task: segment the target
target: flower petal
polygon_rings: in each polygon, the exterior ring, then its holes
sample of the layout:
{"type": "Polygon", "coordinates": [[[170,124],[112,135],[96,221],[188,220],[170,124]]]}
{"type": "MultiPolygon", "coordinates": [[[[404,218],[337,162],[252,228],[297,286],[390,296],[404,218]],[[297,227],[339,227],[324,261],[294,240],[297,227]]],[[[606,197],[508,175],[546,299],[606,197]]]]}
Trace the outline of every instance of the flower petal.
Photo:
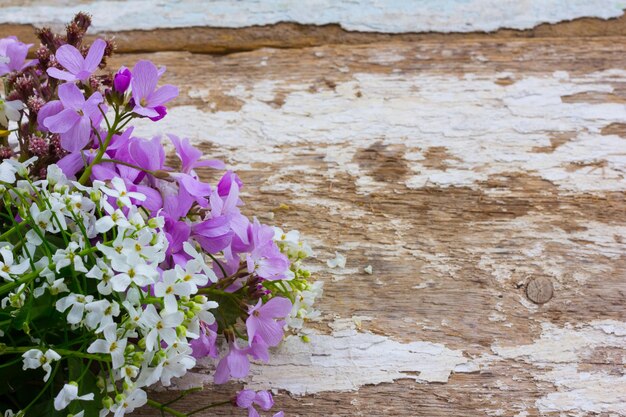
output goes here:
{"type": "Polygon", "coordinates": [[[44,120],[44,124],[51,132],[56,133],[64,133],[71,129],[75,125],[79,122],[80,116],[74,110],[68,109],[64,109],[59,113],[53,116],[48,117],[44,120]]]}
{"type": "Polygon", "coordinates": [[[164,85],[152,93],[147,97],[147,101],[150,107],[154,107],[162,105],[178,96],[178,88],[172,85],[164,85]]]}
{"type": "Polygon", "coordinates": [[[83,69],[84,69],[92,73],[95,71],[102,60],[103,54],[106,46],[106,42],[101,39],[96,39],[91,46],[87,55],[84,61],[83,69]]]}
{"type": "Polygon", "coordinates": [[[266,317],[278,318],[282,318],[287,316],[290,312],[292,308],[292,304],[290,300],[286,298],[282,297],[274,297],[265,303],[259,310],[262,315],[266,317]]]}
{"type": "Polygon", "coordinates": [[[152,62],[145,60],[140,60],[135,65],[132,72],[132,78],[131,82],[132,94],[136,104],[141,106],[141,99],[146,98],[155,90],[159,77],[157,69],[152,62]]]}
{"type": "Polygon", "coordinates": [[[75,84],[71,83],[65,83],[58,87],[58,95],[65,108],[73,109],[77,111],[82,109],[85,103],[85,99],[82,92],[78,88],[75,84]]]}
{"type": "Polygon", "coordinates": [[[82,55],[74,46],[66,44],[58,48],[55,55],[56,58],[59,63],[72,74],[76,74],[82,70],[84,63],[84,59],[82,55]]]}
{"type": "Polygon", "coordinates": [[[75,152],[79,151],[85,147],[89,141],[91,134],[91,124],[90,119],[86,116],[82,116],[76,124],[66,132],[61,135],[61,146],[66,150],[70,152],[75,152]]]}

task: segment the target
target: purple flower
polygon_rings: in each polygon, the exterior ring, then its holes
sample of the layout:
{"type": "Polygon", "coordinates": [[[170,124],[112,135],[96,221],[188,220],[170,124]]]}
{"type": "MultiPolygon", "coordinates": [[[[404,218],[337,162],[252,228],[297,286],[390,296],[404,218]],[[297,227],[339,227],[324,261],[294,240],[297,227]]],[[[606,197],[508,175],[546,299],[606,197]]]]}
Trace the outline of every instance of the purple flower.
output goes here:
{"type": "Polygon", "coordinates": [[[61,146],[66,150],[70,152],[75,152],[84,148],[89,141],[91,136],[92,123],[100,122],[101,116],[98,105],[104,100],[99,92],[93,94],[86,100],[77,86],[71,83],[65,83],[58,87],[58,94],[64,109],[57,114],[46,118],[43,121],[44,126],[51,132],[60,134],[61,142],[61,146]]]}
{"type": "Polygon", "coordinates": [[[71,82],[78,80],[83,81],[87,80],[96,70],[102,59],[106,45],[106,42],[100,39],[94,41],[89,50],[86,58],[84,58],[78,49],[71,45],[67,44],[59,47],[55,54],[56,59],[67,71],[60,70],[56,68],[47,68],[48,75],[54,78],[71,82]]]}
{"type": "Polygon", "coordinates": [[[192,355],[196,358],[211,357],[216,358],[218,354],[217,346],[216,342],[217,338],[217,323],[213,323],[212,325],[208,325],[204,322],[200,321],[200,334],[199,338],[191,340],[190,345],[192,349],[192,355]]]}
{"type": "Polygon", "coordinates": [[[58,100],[54,100],[45,104],[39,111],[37,115],[38,129],[42,132],[48,132],[48,128],[44,124],[44,120],[51,116],[57,115],[59,113],[64,109],[63,104],[58,100]]]}
{"type": "Polygon", "coordinates": [[[248,409],[249,417],[259,417],[259,414],[254,407],[254,405],[259,406],[262,410],[267,411],[271,409],[274,404],[273,397],[269,391],[262,391],[256,392],[252,390],[242,390],[237,394],[236,403],[238,407],[248,409]]]}
{"type": "Polygon", "coordinates": [[[247,356],[248,348],[240,349],[235,342],[231,342],[229,346],[229,351],[225,357],[221,359],[216,369],[214,377],[214,382],[217,384],[222,384],[228,381],[230,377],[237,378],[243,378],[248,375],[250,363],[247,356]]]}
{"type": "Polygon", "coordinates": [[[182,140],[173,134],[168,135],[175,148],[178,156],[182,164],[182,172],[187,174],[192,173],[193,169],[199,167],[210,167],[216,169],[224,169],[225,167],[224,162],[217,160],[209,160],[199,161],[203,154],[201,151],[191,145],[188,138],[183,138],[182,140]]]}
{"type": "Polygon", "coordinates": [[[6,38],[0,39],[0,57],[7,58],[5,59],[0,60],[0,76],[2,76],[13,71],[21,71],[26,68],[35,64],[37,60],[26,62],[25,61],[28,50],[33,44],[25,44],[17,40],[16,36],[11,36],[6,38]],[[7,60],[8,58],[8,62],[3,62],[7,60]]]}
{"type": "Polygon", "coordinates": [[[159,120],[165,116],[166,112],[165,103],[175,98],[178,94],[178,90],[175,86],[169,85],[165,85],[157,89],[157,85],[160,75],[158,70],[152,62],[145,60],[139,60],[133,68],[131,82],[132,94],[134,105],[133,112],[142,116],[147,117],[154,121],[159,120]]]}
{"type": "Polygon", "coordinates": [[[255,336],[259,336],[268,346],[277,346],[281,341],[284,333],[282,323],[276,320],[286,317],[292,309],[292,304],[289,299],[281,297],[275,297],[262,305],[262,300],[258,301],[257,305],[249,308],[249,316],[246,321],[247,332],[249,341],[253,341],[255,336]]]}
{"type": "Polygon", "coordinates": [[[279,249],[273,240],[273,235],[274,231],[271,227],[261,224],[255,218],[254,223],[248,227],[249,240],[253,243],[247,248],[248,253],[246,257],[248,272],[253,273],[264,279],[271,280],[283,279],[288,276],[290,263],[287,257],[281,253],[279,249]]]}
{"type": "Polygon", "coordinates": [[[241,349],[234,341],[229,343],[229,352],[219,362],[214,375],[214,382],[217,384],[222,384],[228,381],[230,377],[237,378],[243,378],[248,375],[250,364],[248,357],[250,355],[259,360],[268,361],[269,357],[268,346],[261,338],[254,338],[252,346],[241,349]]]}
{"type": "Polygon", "coordinates": [[[221,251],[230,244],[232,235],[230,232],[230,228],[228,218],[224,216],[219,216],[221,217],[212,218],[193,225],[192,229],[195,240],[201,245],[204,250],[210,253],[217,253],[221,251]]]}
{"type": "Polygon", "coordinates": [[[129,86],[131,81],[132,75],[131,71],[125,67],[121,67],[114,77],[114,90],[120,93],[125,93],[129,86]]]}

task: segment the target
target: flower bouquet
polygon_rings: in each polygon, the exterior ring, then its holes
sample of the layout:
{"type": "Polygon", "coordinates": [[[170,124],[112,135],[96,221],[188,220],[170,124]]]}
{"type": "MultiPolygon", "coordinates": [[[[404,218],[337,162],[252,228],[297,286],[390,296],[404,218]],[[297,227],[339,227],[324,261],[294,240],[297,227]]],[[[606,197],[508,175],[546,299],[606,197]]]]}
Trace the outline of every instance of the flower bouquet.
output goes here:
{"type": "Polygon", "coordinates": [[[135,136],[132,120],[142,118],[157,122],[167,115],[166,104],[178,95],[176,86],[158,84],[165,70],[143,59],[130,68],[121,67],[114,75],[106,71],[106,60],[115,51],[113,41],[97,39],[89,47],[82,42],[91,18],[81,13],[68,25],[63,36],[44,28],[36,32],[41,42],[33,61],[26,58],[30,47],[13,37],[0,39],[0,72],[5,92],[0,101],[0,409],[5,416],[123,416],[148,403],[163,415],[188,416],[217,405],[232,404],[248,410],[249,416],[259,416],[257,409],[268,410],[274,405],[270,392],[244,390],[220,403],[206,404],[187,414],[148,398],[148,388],[157,384],[170,387],[173,378],[183,377],[203,357],[215,358],[214,384],[247,376],[251,360],[268,361],[270,348],[279,345],[286,331],[297,333],[304,321],[317,313],[310,307],[322,288],[308,281],[310,274],[301,264],[312,252],[295,231],[287,233],[250,219],[240,212],[242,182],[236,174],[227,170],[213,187],[195,173],[200,168],[224,170],[222,161],[207,159],[185,139],[169,134],[164,142],[159,136],[149,140],[135,136]],[[165,160],[170,146],[178,158],[165,160]]]}

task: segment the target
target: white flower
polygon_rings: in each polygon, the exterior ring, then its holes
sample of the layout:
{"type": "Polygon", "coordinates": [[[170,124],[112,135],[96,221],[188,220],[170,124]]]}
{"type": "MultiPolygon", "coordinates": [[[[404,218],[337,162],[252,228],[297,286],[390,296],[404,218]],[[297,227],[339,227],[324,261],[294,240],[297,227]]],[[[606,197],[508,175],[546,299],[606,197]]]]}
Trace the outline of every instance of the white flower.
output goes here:
{"type": "Polygon", "coordinates": [[[44,355],[41,350],[37,349],[32,349],[22,354],[23,360],[23,370],[30,369],[37,369],[41,366],[46,373],[43,380],[45,382],[49,379],[52,369],[50,363],[61,359],[61,356],[53,350],[48,349],[44,355]]]}
{"type": "Polygon", "coordinates": [[[52,216],[52,211],[48,210],[41,211],[37,205],[38,204],[33,204],[30,208],[30,213],[32,218],[39,228],[43,231],[47,231],[53,233],[57,233],[60,229],[53,223],[52,216]]]}
{"type": "Polygon", "coordinates": [[[130,414],[137,408],[141,407],[147,403],[147,396],[146,392],[140,389],[135,389],[129,394],[124,396],[122,400],[114,405],[110,411],[114,411],[114,417],[121,417],[126,414],[130,414]]]}
{"type": "Polygon", "coordinates": [[[203,271],[207,276],[211,282],[217,282],[218,279],[214,271],[205,262],[204,256],[197,251],[189,242],[183,242],[183,248],[186,253],[191,256],[193,260],[203,271]]]}
{"type": "Polygon", "coordinates": [[[53,187],[58,184],[60,185],[64,185],[68,183],[67,179],[62,170],[56,164],[52,164],[47,167],[47,180],[49,184],[53,187]]]}
{"type": "MultiPolygon", "coordinates": [[[[33,294],[36,298],[40,297],[44,294],[46,289],[49,289],[50,294],[55,295],[64,292],[69,292],[69,289],[65,283],[65,279],[61,278],[55,279],[57,275],[46,266],[40,273],[41,277],[45,278],[45,281],[39,286],[34,289],[33,294]]],[[[43,260],[47,260],[47,258],[42,258],[43,260]]]]}
{"type": "Polygon", "coordinates": [[[159,316],[153,304],[149,304],[144,311],[140,320],[140,325],[145,329],[149,329],[146,339],[146,351],[150,352],[159,347],[159,344],[161,339],[171,346],[177,340],[176,327],[183,323],[184,317],[183,313],[179,311],[171,314],[166,314],[163,310],[159,316]]]}
{"type": "Polygon", "coordinates": [[[118,205],[126,207],[132,206],[131,198],[136,200],[143,201],[146,199],[146,196],[140,193],[136,192],[129,192],[126,187],[124,180],[119,177],[116,177],[111,180],[111,182],[113,189],[102,187],[102,191],[106,194],[117,199],[118,205]]]}
{"type": "Polygon", "coordinates": [[[196,363],[195,359],[187,353],[190,353],[188,348],[186,353],[177,352],[175,349],[168,349],[167,355],[156,367],[150,368],[145,368],[142,374],[141,381],[147,386],[151,385],[160,380],[163,386],[170,386],[172,378],[180,377],[186,374],[188,370],[194,367],[196,363]]]}
{"type": "Polygon", "coordinates": [[[5,101],[2,99],[0,99],[0,126],[8,127],[9,121],[16,121],[16,122],[20,120],[20,113],[25,107],[23,103],[19,100],[5,101]]]}
{"type": "Polygon", "coordinates": [[[91,270],[86,274],[86,277],[95,279],[99,280],[97,287],[98,292],[103,295],[110,295],[112,292],[112,288],[111,279],[113,276],[113,271],[106,265],[102,259],[98,258],[96,262],[97,264],[93,266],[91,270]]]}
{"type": "Polygon", "coordinates": [[[71,309],[67,316],[67,321],[71,324],[75,324],[79,323],[82,319],[84,312],[85,308],[85,304],[93,302],[93,296],[89,295],[85,296],[81,294],[73,294],[74,293],[60,299],[56,302],[56,309],[61,312],[63,312],[71,306],[71,309]]]}
{"type": "Polygon", "coordinates": [[[82,257],[75,252],[80,248],[78,244],[72,241],[68,245],[66,249],[58,249],[53,256],[52,260],[56,265],[56,272],[58,272],[63,268],[67,266],[73,265],[75,271],[88,273],[88,271],[84,265],[82,257]]]}
{"type": "Polygon", "coordinates": [[[141,287],[153,284],[158,276],[158,272],[155,268],[144,263],[137,257],[131,257],[126,262],[114,267],[118,273],[111,280],[112,286],[115,291],[122,292],[126,291],[129,285],[133,283],[141,287]]]}
{"type": "Polygon", "coordinates": [[[59,411],[65,408],[69,405],[71,401],[78,400],[93,400],[95,394],[90,393],[80,396],[78,394],[78,384],[71,382],[69,384],[65,384],[61,391],[59,392],[54,401],[54,408],[59,411]]]}
{"type": "Polygon", "coordinates": [[[105,339],[97,339],[91,344],[87,350],[88,353],[103,353],[111,355],[113,369],[119,369],[124,365],[125,361],[124,353],[127,343],[127,339],[125,338],[118,339],[117,334],[117,326],[113,323],[104,328],[103,332],[105,339]]]}
{"type": "Polygon", "coordinates": [[[87,313],[85,317],[85,325],[92,329],[96,329],[97,334],[107,326],[113,323],[113,317],[117,317],[120,312],[119,304],[115,301],[111,302],[105,299],[94,301],[85,305],[85,309],[87,313]]]}
{"type": "Polygon", "coordinates": [[[136,239],[126,238],[122,243],[125,253],[129,256],[135,255],[151,261],[156,254],[158,250],[150,245],[154,235],[147,229],[143,229],[138,232],[138,235],[136,239]]]}
{"type": "Polygon", "coordinates": [[[164,301],[165,312],[170,313],[178,311],[178,303],[175,295],[182,296],[187,296],[191,295],[193,288],[190,283],[180,280],[177,270],[168,270],[163,272],[163,279],[161,282],[157,282],[154,287],[154,294],[158,297],[163,297],[164,301]]]}
{"type": "Polygon", "coordinates": [[[14,264],[14,257],[11,249],[7,246],[0,249],[0,254],[2,255],[4,262],[0,261],[0,277],[1,277],[8,281],[13,281],[13,278],[9,275],[19,275],[25,273],[29,268],[29,261],[25,260],[18,264],[14,264]]]}
{"type": "Polygon", "coordinates": [[[16,175],[17,169],[8,159],[0,163],[0,181],[12,184],[16,181],[16,175]]]}
{"type": "Polygon", "coordinates": [[[194,259],[187,261],[187,263],[184,270],[180,265],[175,265],[175,270],[182,281],[189,283],[192,287],[192,293],[196,293],[199,287],[205,286],[208,283],[209,279],[213,282],[217,282],[217,277],[211,269],[211,275],[208,276],[204,274],[198,273],[203,269],[201,264],[194,259]]]}
{"type": "Polygon", "coordinates": [[[126,217],[120,209],[117,209],[108,216],[104,216],[97,220],[95,225],[97,233],[103,233],[108,231],[115,226],[117,226],[120,228],[127,229],[131,227],[131,225],[128,221],[126,217]]]}
{"type": "Polygon", "coordinates": [[[132,380],[136,378],[139,372],[139,368],[136,366],[127,364],[120,368],[118,372],[119,372],[119,379],[123,378],[126,382],[126,383],[131,384],[132,380]]]}

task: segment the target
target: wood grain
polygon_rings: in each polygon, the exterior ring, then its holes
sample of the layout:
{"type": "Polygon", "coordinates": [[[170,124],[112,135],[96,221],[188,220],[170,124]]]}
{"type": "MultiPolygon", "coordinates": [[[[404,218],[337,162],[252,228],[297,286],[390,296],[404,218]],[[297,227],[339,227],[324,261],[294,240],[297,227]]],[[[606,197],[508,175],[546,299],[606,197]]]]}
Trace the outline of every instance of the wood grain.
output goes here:
{"type": "MultiPolygon", "coordinates": [[[[246,182],[246,211],[281,226],[300,229],[318,253],[312,265],[326,289],[320,304],[325,320],[314,324],[313,348],[303,347],[314,359],[298,363],[284,348],[271,364],[255,366],[250,386],[277,389],[276,404],[289,415],[447,416],[626,415],[626,309],[626,205],[625,196],[626,148],[623,101],[626,97],[622,37],[514,39],[454,39],[418,42],[397,41],[283,50],[264,49],[220,57],[177,52],[120,56],[120,64],[147,57],[167,66],[166,81],[183,86],[177,105],[163,123],[140,126],[146,134],[175,129],[189,136],[206,151],[225,160],[246,182]],[[554,286],[552,299],[538,306],[526,298],[526,285],[534,279],[549,279],[554,286]],[[371,343],[389,343],[388,362],[366,359],[372,348],[355,343],[364,334],[371,343]],[[453,358],[458,352],[462,358],[426,366],[424,358],[433,346],[453,358]],[[349,258],[345,270],[328,269],[325,263],[337,250],[349,258]],[[325,352],[329,358],[322,362],[315,358],[325,352]],[[297,386],[294,375],[308,386],[297,386]],[[362,270],[372,264],[372,276],[362,270]],[[354,385],[345,391],[346,377],[354,385]]],[[[239,384],[210,388],[180,405],[187,410],[220,397],[239,384]]],[[[237,415],[236,409],[216,410],[215,415],[237,415]]],[[[136,415],[157,416],[158,412],[146,409],[136,415]]],[[[206,371],[199,369],[195,376],[199,381],[206,371]]]]}
{"type": "MultiPolygon", "coordinates": [[[[554,28],[545,25],[528,32],[501,31],[493,35],[354,34],[332,26],[322,28],[283,24],[268,28],[221,29],[203,28],[117,33],[122,52],[154,51],[119,55],[112,65],[132,65],[137,59],[150,59],[168,68],[163,81],[179,85],[182,93],[161,123],[142,123],[137,133],[148,136],[171,130],[188,136],[206,152],[225,160],[244,180],[245,213],[287,228],[298,228],[318,253],[311,265],[317,279],[324,281],[323,320],[313,324],[309,346],[290,338],[269,365],[256,365],[246,386],[277,389],[276,408],[298,416],[584,416],[626,416],[626,122],[625,19],[621,18],[607,23],[584,19],[554,28]],[[536,305],[527,298],[528,284],[547,279],[553,286],[552,298],[536,305]],[[329,269],[325,263],[338,251],[348,256],[346,269],[329,269]],[[230,53],[219,57],[195,52],[230,53]],[[367,264],[373,266],[372,276],[363,272],[367,264]]],[[[231,383],[224,387],[209,386],[178,405],[184,412],[225,397],[244,384],[231,383]]],[[[204,364],[178,386],[203,381],[212,364],[204,364]]],[[[242,415],[229,407],[198,415],[242,415]]],[[[135,415],[157,417],[160,412],[146,408],[135,415]]],[[[156,394],[163,400],[176,397],[175,391],[156,394]]]]}

